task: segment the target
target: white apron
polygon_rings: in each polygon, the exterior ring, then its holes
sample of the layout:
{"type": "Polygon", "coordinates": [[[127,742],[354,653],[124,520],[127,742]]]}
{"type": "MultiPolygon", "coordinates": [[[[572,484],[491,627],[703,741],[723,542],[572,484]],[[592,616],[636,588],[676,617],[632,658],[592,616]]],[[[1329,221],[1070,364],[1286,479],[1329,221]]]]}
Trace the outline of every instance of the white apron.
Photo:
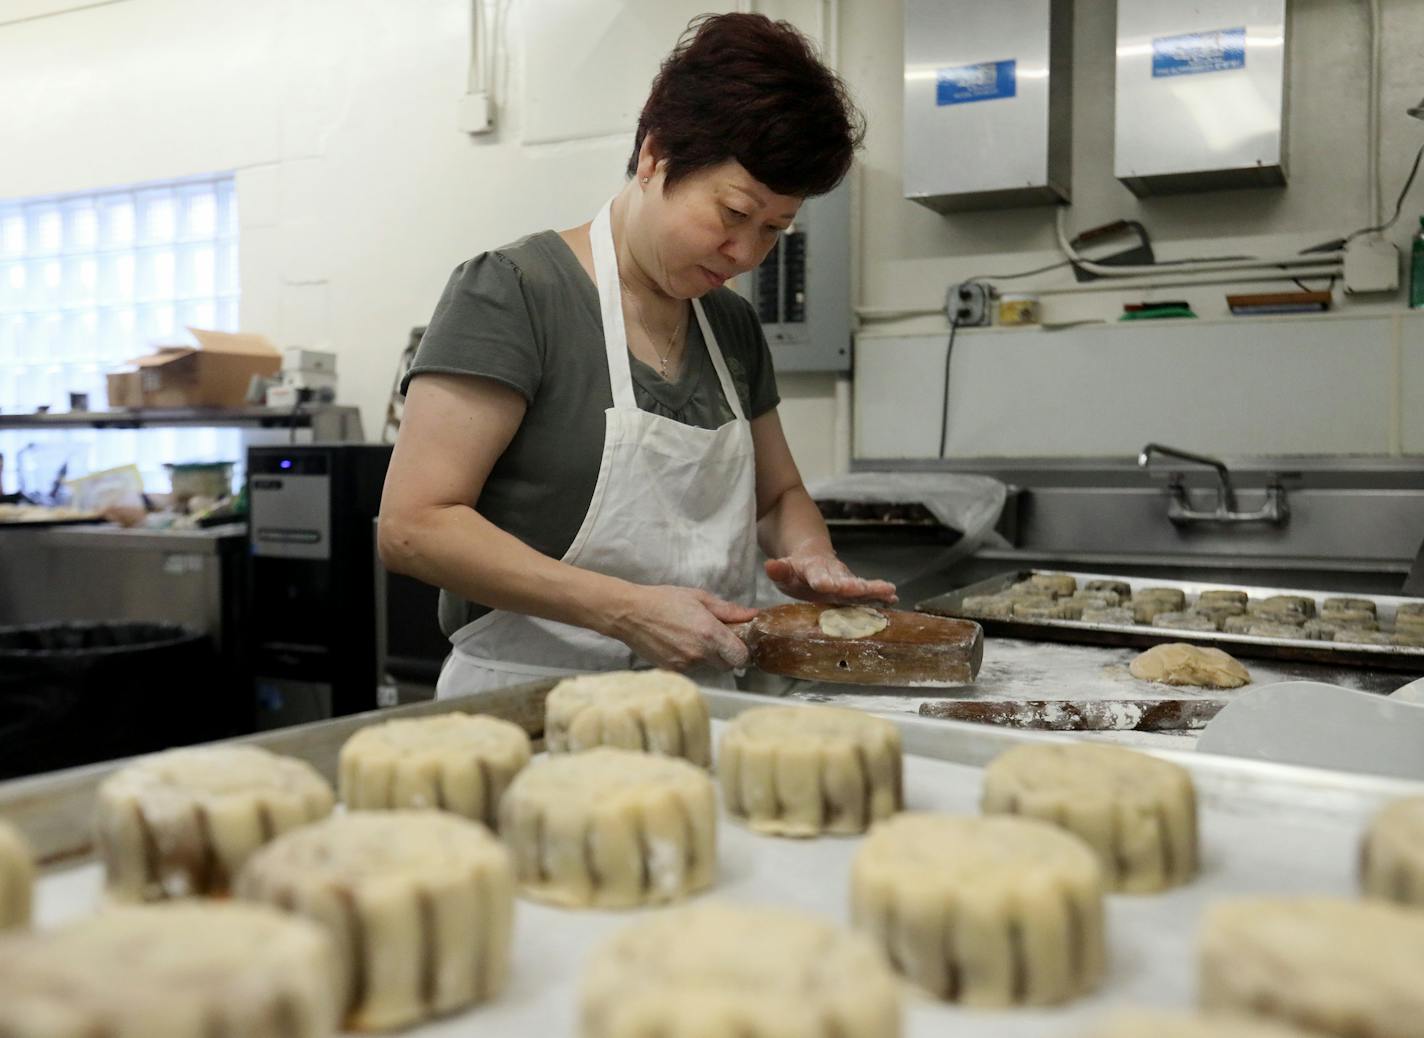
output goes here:
{"type": "MultiPolygon", "coordinates": [[[[755,477],[751,430],[722,354],[699,300],[692,303],[709,355],[734,419],[714,430],[693,427],[641,410],[635,401],[610,216],[611,202],[602,207],[590,230],[613,402],[607,412],[602,460],[589,508],[563,562],[644,585],[674,585],[705,589],[729,601],[749,603],[754,595],[756,560],[755,477]]],[[[554,676],[646,666],[624,643],[583,628],[497,609],[462,627],[451,637],[452,647],[437,682],[437,698],[476,693],[554,676]]],[[[690,675],[702,683],[732,687],[731,675],[708,667],[690,675]]]]}

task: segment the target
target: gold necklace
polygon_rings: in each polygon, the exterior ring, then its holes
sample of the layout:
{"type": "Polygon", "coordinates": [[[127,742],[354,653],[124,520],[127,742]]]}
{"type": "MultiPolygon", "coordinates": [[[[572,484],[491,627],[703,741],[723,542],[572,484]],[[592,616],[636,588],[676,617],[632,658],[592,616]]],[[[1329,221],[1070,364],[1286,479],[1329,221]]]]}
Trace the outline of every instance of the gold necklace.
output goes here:
{"type": "Polygon", "coordinates": [[[679,316],[668,339],[666,353],[660,351],[643,314],[641,303],[636,295],[620,274],[619,279],[621,288],[632,300],[638,321],[659,359],[659,374],[661,378],[667,379],[667,370],[683,320],[682,315],[679,316]]]}

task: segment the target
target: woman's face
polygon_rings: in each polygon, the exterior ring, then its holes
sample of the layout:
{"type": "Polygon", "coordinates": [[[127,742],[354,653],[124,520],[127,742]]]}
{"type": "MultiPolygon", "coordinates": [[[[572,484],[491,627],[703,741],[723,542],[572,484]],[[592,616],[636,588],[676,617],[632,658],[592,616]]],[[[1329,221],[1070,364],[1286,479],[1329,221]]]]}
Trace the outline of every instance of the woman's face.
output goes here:
{"type": "Polygon", "coordinates": [[[669,190],[664,190],[662,164],[658,164],[647,185],[642,185],[637,226],[631,241],[635,260],[661,293],[680,299],[699,298],[733,277],[756,268],[775,245],[779,235],[791,225],[804,199],[775,193],[747,172],[739,162],[730,160],[685,176],[669,190]]]}

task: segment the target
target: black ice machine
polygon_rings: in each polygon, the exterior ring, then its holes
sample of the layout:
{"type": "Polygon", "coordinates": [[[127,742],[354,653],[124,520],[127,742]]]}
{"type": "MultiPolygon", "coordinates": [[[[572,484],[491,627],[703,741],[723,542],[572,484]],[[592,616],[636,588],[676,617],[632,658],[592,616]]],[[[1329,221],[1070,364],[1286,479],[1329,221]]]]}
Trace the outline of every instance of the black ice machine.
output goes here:
{"type": "Polygon", "coordinates": [[[248,448],[249,534],[251,565],[250,658],[255,679],[259,728],[269,728],[373,709],[378,705],[375,519],[392,447],[388,444],[322,443],[248,448]]]}

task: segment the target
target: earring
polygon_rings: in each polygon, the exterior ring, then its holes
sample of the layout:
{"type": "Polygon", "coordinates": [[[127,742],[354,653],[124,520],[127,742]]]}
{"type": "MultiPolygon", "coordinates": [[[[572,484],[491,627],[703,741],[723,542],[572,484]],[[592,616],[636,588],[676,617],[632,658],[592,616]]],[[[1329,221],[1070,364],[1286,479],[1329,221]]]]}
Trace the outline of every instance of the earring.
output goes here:
{"type": "Polygon", "coordinates": [[[649,182],[650,178],[646,177],[641,178],[641,183],[646,186],[649,182]]]}

